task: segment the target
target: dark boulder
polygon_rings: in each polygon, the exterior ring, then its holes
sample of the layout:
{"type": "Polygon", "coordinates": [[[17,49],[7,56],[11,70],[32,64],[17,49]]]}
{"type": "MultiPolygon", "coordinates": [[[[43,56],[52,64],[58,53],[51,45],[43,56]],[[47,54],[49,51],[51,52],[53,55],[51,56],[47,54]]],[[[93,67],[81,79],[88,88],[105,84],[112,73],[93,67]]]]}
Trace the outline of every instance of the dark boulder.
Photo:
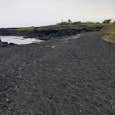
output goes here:
{"type": "Polygon", "coordinates": [[[2,47],[7,47],[8,46],[8,42],[1,42],[0,45],[2,47]]]}
{"type": "Polygon", "coordinates": [[[13,43],[9,43],[9,46],[14,46],[17,45],[13,43]]]}
{"type": "Polygon", "coordinates": [[[6,47],[10,46],[14,46],[17,45],[13,43],[3,42],[0,40],[0,47],[6,47]]]}

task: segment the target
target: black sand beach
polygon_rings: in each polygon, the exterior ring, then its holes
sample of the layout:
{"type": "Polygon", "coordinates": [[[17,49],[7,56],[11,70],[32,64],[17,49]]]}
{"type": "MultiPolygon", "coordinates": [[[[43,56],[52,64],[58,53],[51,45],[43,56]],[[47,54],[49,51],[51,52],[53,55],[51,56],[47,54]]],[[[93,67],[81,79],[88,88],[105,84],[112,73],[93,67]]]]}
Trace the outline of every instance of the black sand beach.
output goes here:
{"type": "Polygon", "coordinates": [[[101,32],[89,32],[80,34],[80,38],[68,39],[62,39],[50,40],[37,44],[23,45],[21,46],[15,45],[11,47],[0,47],[0,115],[114,115],[115,113],[115,45],[107,43],[101,40],[102,34],[101,32]]]}

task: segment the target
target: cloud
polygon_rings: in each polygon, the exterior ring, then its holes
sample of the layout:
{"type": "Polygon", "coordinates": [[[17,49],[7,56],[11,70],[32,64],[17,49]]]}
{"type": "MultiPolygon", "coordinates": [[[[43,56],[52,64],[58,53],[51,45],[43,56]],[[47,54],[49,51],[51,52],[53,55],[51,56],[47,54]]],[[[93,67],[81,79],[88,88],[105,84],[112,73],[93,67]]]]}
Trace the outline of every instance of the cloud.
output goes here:
{"type": "Polygon", "coordinates": [[[0,25],[1,27],[5,27],[10,26],[8,27],[19,26],[37,26],[51,24],[52,24],[62,20],[60,19],[65,19],[70,18],[74,20],[92,20],[96,21],[108,18],[115,18],[115,13],[114,15],[115,8],[113,4],[115,4],[115,1],[113,0],[0,0],[0,25]]]}

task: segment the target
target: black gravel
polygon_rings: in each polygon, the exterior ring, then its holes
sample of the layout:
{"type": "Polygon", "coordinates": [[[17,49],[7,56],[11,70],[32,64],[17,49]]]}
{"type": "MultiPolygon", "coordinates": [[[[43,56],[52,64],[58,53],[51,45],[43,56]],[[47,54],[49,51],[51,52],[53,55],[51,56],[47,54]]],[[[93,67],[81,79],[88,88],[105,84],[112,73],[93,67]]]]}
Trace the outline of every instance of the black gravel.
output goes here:
{"type": "Polygon", "coordinates": [[[38,44],[34,44],[23,46],[4,47],[0,47],[0,115],[115,115],[115,45],[111,44],[105,42],[100,39],[102,35],[100,32],[90,32],[88,33],[82,34],[80,38],[76,39],[69,39],[51,40],[38,44]]]}

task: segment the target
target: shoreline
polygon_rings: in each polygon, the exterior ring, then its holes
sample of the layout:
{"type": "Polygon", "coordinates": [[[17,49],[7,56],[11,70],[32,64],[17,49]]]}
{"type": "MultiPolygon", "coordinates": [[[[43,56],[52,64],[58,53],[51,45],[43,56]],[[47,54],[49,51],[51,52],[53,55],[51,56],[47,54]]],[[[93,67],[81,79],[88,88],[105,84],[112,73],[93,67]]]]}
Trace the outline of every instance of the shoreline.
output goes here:
{"type": "Polygon", "coordinates": [[[96,31],[100,31],[101,29],[101,27],[92,27],[94,28],[86,27],[63,27],[65,28],[61,27],[60,28],[52,27],[54,28],[50,27],[46,27],[42,28],[44,27],[38,28],[36,27],[31,30],[27,29],[29,30],[25,29],[26,30],[15,28],[0,28],[0,36],[24,36],[26,38],[34,38],[42,40],[48,40],[52,38],[53,36],[53,38],[60,37],[60,38],[63,37],[74,35],[86,32],[96,31]]]}

